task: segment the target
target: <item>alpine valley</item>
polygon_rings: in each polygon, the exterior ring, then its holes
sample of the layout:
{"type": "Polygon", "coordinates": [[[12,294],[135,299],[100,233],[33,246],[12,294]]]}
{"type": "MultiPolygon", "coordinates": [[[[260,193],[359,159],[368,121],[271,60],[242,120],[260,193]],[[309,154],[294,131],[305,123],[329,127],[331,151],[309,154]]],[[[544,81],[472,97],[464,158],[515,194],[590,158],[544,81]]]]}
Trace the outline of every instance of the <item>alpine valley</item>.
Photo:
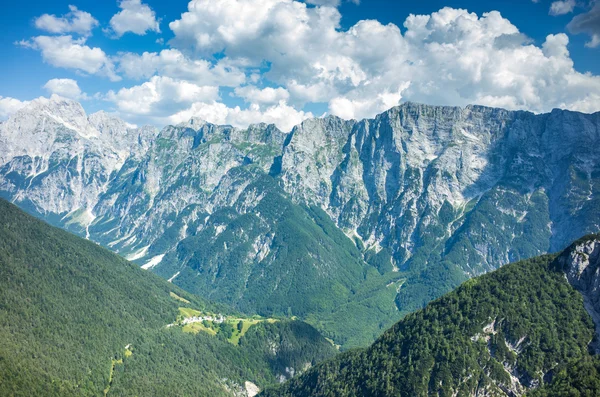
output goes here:
{"type": "MultiPolygon", "coordinates": [[[[247,316],[296,317],[309,323],[343,349],[367,345],[398,320],[469,279],[515,261],[563,249],[580,236],[600,230],[600,115],[557,110],[545,115],[475,106],[442,107],[405,103],[370,119],[350,121],[331,116],[307,120],[287,133],[272,125],[258,124],[245,129],[214,125],[196,119],[160,130],[150,127],[134,128],[104,111],[87,116],[79,103],[56,96],[34,100],[0,124],[0,195],[37,217],[105,247],[191,293],[227,305],[247,316]]],[[[514,390],[530,385],[549,369],[536,363],[511,384],[514,390]]],[[[503,329],[513,343],[519,332],[503,329]]],[[[577,335],[580,350],[588,333],[577,335]]]]}

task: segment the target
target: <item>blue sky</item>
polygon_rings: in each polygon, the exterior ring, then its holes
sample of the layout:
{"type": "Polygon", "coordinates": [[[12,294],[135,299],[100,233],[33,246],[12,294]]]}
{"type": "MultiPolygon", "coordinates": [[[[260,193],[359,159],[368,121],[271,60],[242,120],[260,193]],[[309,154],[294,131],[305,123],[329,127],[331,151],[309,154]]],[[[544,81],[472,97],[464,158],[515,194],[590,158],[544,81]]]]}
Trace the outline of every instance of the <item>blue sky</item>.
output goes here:
{"type": "Polygon", "coordinates": [[[241,126],[262,120],[275,123],[285,129],[307,117],[331,113],[348,118],[370,117],[402,101],[411,100],[433,104],[462,105],[472,103],[542,112],[558,107],[589,112],[600,110],[600,4],[589,0],[423,1],[419,2],[372,0],[352,1],[312,0],[310,5],[290,0],[182,0],[68,1],[32,1],[26,6],[16,1],[3,4],[0,71],[0,117],[6,117],[34,98],[54,93],[79,100],[88,112],[106,109],[135,124],[164,124],[181,121],[192,116],[241,126]]]}

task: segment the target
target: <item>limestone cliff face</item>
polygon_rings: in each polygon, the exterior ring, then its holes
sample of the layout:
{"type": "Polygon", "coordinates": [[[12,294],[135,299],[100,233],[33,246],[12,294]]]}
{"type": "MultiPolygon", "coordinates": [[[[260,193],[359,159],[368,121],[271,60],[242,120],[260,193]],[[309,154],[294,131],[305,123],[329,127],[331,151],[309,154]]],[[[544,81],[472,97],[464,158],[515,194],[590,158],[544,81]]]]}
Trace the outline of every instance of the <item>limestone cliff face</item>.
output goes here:
{"type": "Polygon", "coordinates": [[[462,257],[462,270],[472,275],[487,271],[513,260],[563,248],[567,243],[600,223],[600,212],[591,210],[598,205],[596,181],[600,173],[600,158],[593,148],[600,142],[599,116],[561,111],[538,116],[525,112],[513,112],[476,106],[461,108],[427,106],[409,103],[389,110],[372,120],[346,122],[333,118],[307,121],[293,131],[283,153],[281,178],[285,188],[295,200],[315,203],[325,209],[336,223],[350,236],[358,236],[368,249],[389,248],[394,268],[407,269],[432,261],[436,257],[447,258],[462,257]]]}

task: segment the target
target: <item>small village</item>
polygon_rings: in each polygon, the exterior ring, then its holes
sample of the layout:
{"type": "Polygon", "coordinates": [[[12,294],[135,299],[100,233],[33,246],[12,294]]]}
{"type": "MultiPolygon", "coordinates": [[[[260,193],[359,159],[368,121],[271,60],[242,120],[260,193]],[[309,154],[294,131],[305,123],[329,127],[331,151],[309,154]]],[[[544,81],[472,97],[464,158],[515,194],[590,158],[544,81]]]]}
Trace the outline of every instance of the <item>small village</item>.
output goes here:
{"type": "Polygon", "coordinates": [[[210,315],[202,316],[195,316],[184,318],[182,321],[182,325],[207,321],[219,324],[224,322],[227,319],[221,314],[219,314],[214,316],[214,317],[210,315]]]}

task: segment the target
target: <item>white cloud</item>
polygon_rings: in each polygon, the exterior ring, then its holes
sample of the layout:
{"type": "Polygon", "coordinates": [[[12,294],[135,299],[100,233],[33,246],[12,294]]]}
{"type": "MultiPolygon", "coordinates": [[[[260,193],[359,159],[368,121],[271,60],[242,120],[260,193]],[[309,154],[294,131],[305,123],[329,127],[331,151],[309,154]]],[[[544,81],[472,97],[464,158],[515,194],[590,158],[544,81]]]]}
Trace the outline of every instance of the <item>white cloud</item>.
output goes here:
{"type": "MultiPolygon", "coordinates": [[[[217,2],[210,0],[192,0],[188,6],[189,11],[183,14],[180,19],[169,24],[176,37],[171,41],[174,45],[186,47],[193,46],[195,50],[204,55],[211,55],[226,48],[233,58],[242,58],[255,65],[260,65],[263,60],[286,59],[290,56],[297,56],[306,49],[306,45],[309,39],[319,48],[320,40],[328,41],[327,35],[334,35],[341,17],[337,9],[330,7],[318,7],[308,8],[306,4],[290,0],[222,0],[217,2]]],[[[310,54],[303,54],[304,58],[310,54]]]]}
{"type": "Polygon", "coordinates": [[[120,54],[119,63],[119,70],[124,73],[127,77],[137,79],[144,78],[148,78],[156,74],[162,75],[176,79],[187,80],[200,85],[207,85],[230,86],[235,87],[245,82],[245,73],[236,67],[228,65],[227,59],[222,60],[215,65],[208,61],[202,59],[194,60],[186,56],[178,50],[173,49],[169,49],[156,53],[145,52],[142,54],[126,53],[120,54]]]}
{"type": "Polygon", "coordinates": [[[596,47],[600,46],[600,34],[592,34],[591,37],[590,41],[585,44],[586,47],[593,48],[598,48],[596,47]]]}
{"type": "MultiPolygon", "coordinates": [[[[542,45],[536,45],[498,12],[494,11],[481,15],[447,7],[429,15],[411,15],[404,21],[403,30],[393,24],[386,25],[374,20],[363,20],[346,30],[342,29],[340,12],[332,6],[314,6],[291,0],[191,0],[186,13],[169,25],[176,36],[170,43],[175,48],[139,54],[123,53],[111,58],[100,49],[87,46],[85,38],[74,39],[70,36],[39,36],[21,44],[40,50],[46,63],[118,80],[114,65],[123,76],[146,81],[130,87],[109,92],[105,97],[126,120],[139,124],[148,123],[163,124],[182,121],[194,115],[215,123],[226,123],[238,126],[262,121],[275,123],[285,131],[312,114],[302,111],[306,103],[328,104],[329,112],[347,118],[371,117],[405,100],[427,103],[464,106],[471,103],[542,112],[558,107],[592,112],[600,109],[600,76],[576,72],[568,50],[569,37],[564,34],[549,35],[542,45]],[[231,107],[220,101],[219,87],[233,87],[233,95],[243,98],[249,107],[231,107]]],[[[591,11],[574,18],[568,28],[575,33],[586,33],[593,37],[588,45],[600,44],[600,33],[596,28],[597,5],[591,11]]],[[[48,90],[71,89],[71,96],[82,95],[71,85],[54,83],[48,90]]]]}
{"type": "Polygon", "coordinates": [[[249,85],[243,87],[239,87],[234,90],[236,96],[244,99],[247,102],[252,104],[265,105],[276,104],[289,99],[289,92],[285,89],[280,87],[276,88],[268,87],[260,89],[255,86],[249,85]]]}
{"type": "Polygon", "coordinates": [[[28,101],[21,101],[17,99],[9,97],[4,97],[0,96],[0,119],[5,119],[29,103],[28,101]]]}
{"type": "Polygon", "coordinates": [[[566,0],[562,1],[554,1],[551,5],[549,12],[549,14],[554,16],[563,15],[573,12],[576,4],[575,0],[566,0]]]}
{"type": "Polygon", "coordinates": [[[337,94],[334,89],[324,82],[317,82],[309,84],[302,84],[293,79],[286,82],[286,87],[291,96],[293,101],[300,104],[302,107],[305,103],[312,102],[326,102],[337,94]]]}
{"type": "Polygon", "coordinates": [[[99,23],[90,13],[79,10],[76,6],[69,5],[70,12],[63,16],[58,17],[54,15],[45,14],[35,19],[35,26],[39,29],[52,33],[58,34],[71,33],[76,33],[82,35],[89,35],[92,29],[98,26],[99,23]]]}
{"type": "MultiPolygon", "coordinates": [[[[329,102],[330,112],[349,117],[370,117],[403,99],[433,104],[464,105],[472,103],[543,112],[555,107],[599,109],[600,77],[576,72],[567,48],[568,36],[561,34],[548,36],[542,47],[536,46],[509,21],[495,11],[479,15],[461,9],[445,8],[429,15],[410,15],[404,23],[405,34],[394,24],[385,25],[373,20],[360,21],[345,32],[340,27],[340,15],[337,9],[330,7],[307,7],[305,3],[289,0],[192,0],[183,16],[169,25],[176,35],[170,44],[190,49],[207,57],[216,52],[226,56],[230,62],[248,70],[254,67],[268,65],[268,71],[260,78],[289,92],[287,102],[299,108],[308,102],[329,102]]],[[[592,30],[587,19],[578,24],[572,23],[572,28],[592,30]]]]}
{"type": "Polygon", "coordinates": [[[399,105],[402,98],[402,92],[409,87],[410,83],[407,82],[395,92],[384,91],[374,96],[367,96],[363,97],[359,95],[353,95],[350,97],[337,97],[332,99],[329,104],[329,108],[331,113],[336,115],[345,119],[359,119],[371,117],[376,114],[395,106],[399,105]]]}
{"type": "Polygon", "coordinates": [[[115,103],[120,111],[125,114],[140,116],[140,115],[149,116],[159,119],[181,111],[187,108],[196,102],[211,102],[219,98],[219,91],[218,87],[212,86],[200,86],[186,81],[176,80],[169,77],[155,76],[148,81],[140,85],[121,89],[116,92],[111,91],[107,94],[106,99],[115,103]]]}
{"type": "Polygon", "coordinates": [[[252,105],[247,109],[242,109],[238,106],[231,108],[220,102],[204,103],[200,102],[194,104],[189,108],[170,116],[166,121],[170,124],[174,124],[188,120],[192,117],[198,117],[214,124],[226,124],[240,128],[244,128],[251,124],[261,123],[274,124],[283,131],[288,132],[296,125],[300,123],[305,119],[314,117],[313,113],[307,112],[299,111],[283,102],[263,108],[258,105],[252,105]]]}
{"type": "MultiPolygon", "coordinates": [[[[217,124],[228,124],[240,127],[245,127],[250,124],[262,122],[273,123],[283,130],[288,130],[306,118],[313,117],[311,113],[299,111],[282,100],[277,103],[266,105],[253,104],[246,109],[238,107],[230,107],[219,101],[219,92],[218,87],[210,86],[199,86],[185,81],[177,80],[167,77],[154,76],[148,81],[140,85],[121,89],[116,92],[111,91],[106,95],[105,99],[115,104],[119,115],[131,123],[142,124],[150,123],[159,125],[174,124],[188,120],[192,117],[199,117],[209,122],[217,124]]],[[[276,96],[282,96],[278,90],[276,96]]]]}
{"type": "Polygon", "coordinates": [[[341,0],[306,0],[305,2],[309,4],[311,4],[319,6],[326,6],[337,7],[341,4],[341,0]]]}
{"type": "MultiPolygon", "coordinates": [[[[341,4],[342,0],[305,0],[306,3],[309,4],[320,6],[324,6],[337,7],[341,4]]],[[[360,4],[360,0],[344,0],[355,4],[360,4]]]]}
{"type": "Polygon", "coordinates": [[[138,35],[144,35],[149,31],[160,32],[159,22],[156,18],[155,12],[146,4],[144,4],[139,0],[122,0],[119,5],[121,11],[114,15],[110,21],[110,27],[117,37],[120,37],[127,32],[131,32],[138,35]]]}
{"type": "Polygon", "coordinates": [[[582,33],[590,35],[590,41],[585,45],[591,48],[595,48],[600,46],[600,2],[595,2],[592,8],[586,13],[581,14],[574,17],[567,27],[572,34],[580,34],[582,33]]]}
{"type": "Polygon", "coordinates": [[[76,81],[72,79],[59,79],[55,78],[48,81],[43,87],[45,89],[51,94],[55,94],[64,97],[76,100],[84,100],[88,99],[88,96],[82,92],[76,81]]]}
{"type": "Polygon", "coordinates": [[[83,72],[107,77],[112,81],[119,81],[120,77],[116,75],[112,60],[105,54],[103,50],[97,47],[93,48],[85,45],[85,38],[74,39],[69,35],[64,36],[38,36],[33,38],[29,41],[22,41],[16,44],[41,51],[43,60],[53,66],[70,69],[76,69],[83,72]]]}

